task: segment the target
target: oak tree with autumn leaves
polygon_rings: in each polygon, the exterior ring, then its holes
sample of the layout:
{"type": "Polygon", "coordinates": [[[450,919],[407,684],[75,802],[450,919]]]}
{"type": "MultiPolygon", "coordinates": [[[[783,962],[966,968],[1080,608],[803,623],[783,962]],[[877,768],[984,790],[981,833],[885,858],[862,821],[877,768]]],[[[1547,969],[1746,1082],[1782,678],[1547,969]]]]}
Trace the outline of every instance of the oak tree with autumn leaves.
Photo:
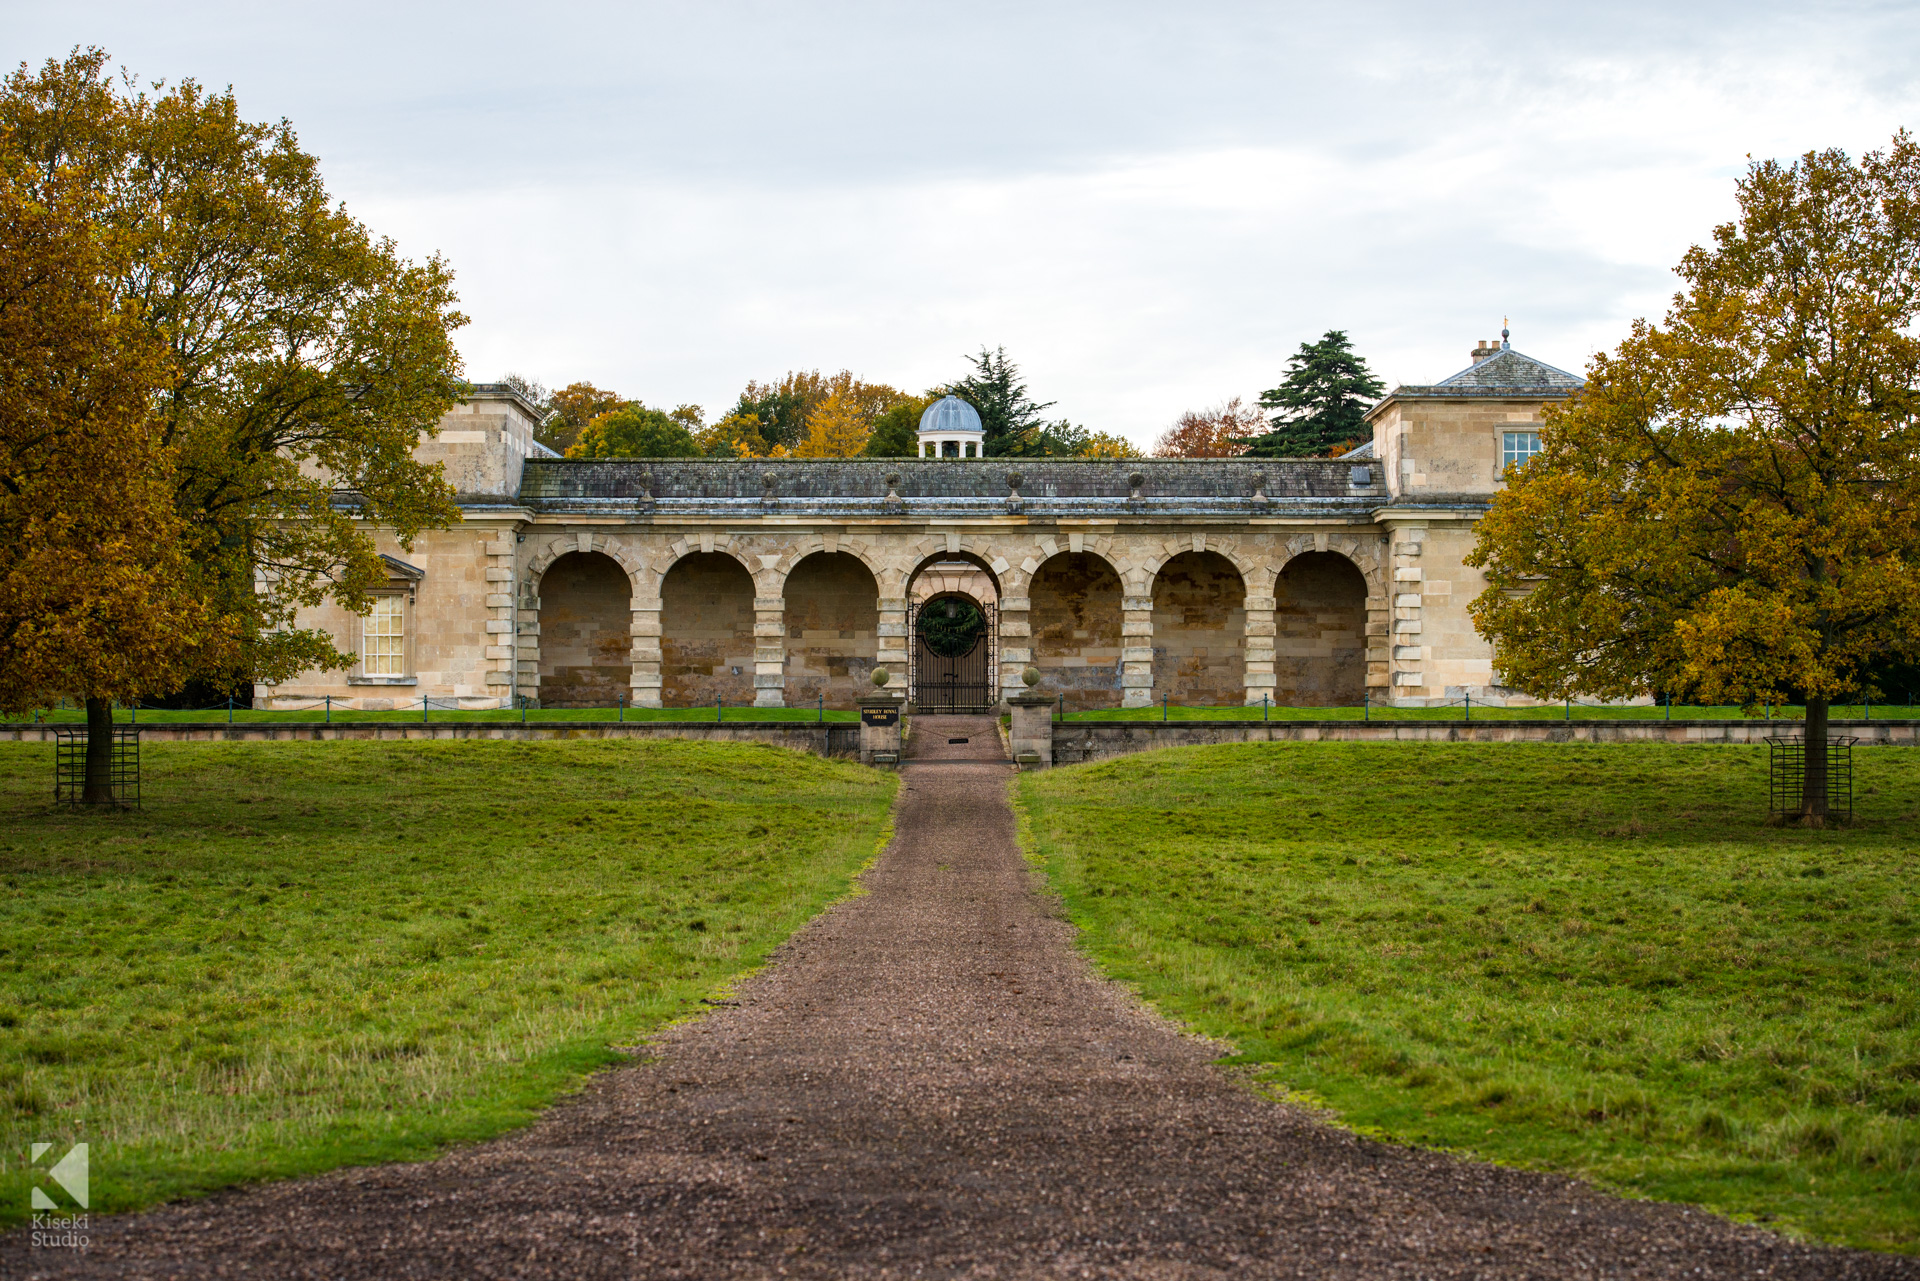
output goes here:
{"type": "MultiPolygon", "coordinates": [[[[415,460],[412,448],[458,400],[464,386],[451,334],[460,323],[447,267],[437,259],[412,264],[333,201],[290,126],[245,122],[232,95],[210,93],[191,81],[147,92],[110,74],[105,53],[86,49],[34,72],[23,66],[0,86],[0,164],[19,209],[90,229],[92,248],[75,247],[71,278],[112,322],[112,331],[58,351],[9,333],[6,362],[84,361],[117,342],[124,376],[146,388],[113,401],[112,416],[74,419],[73,448],[110,426],[136,445],[98,478],[136,512],[164,490],[174,516],[153,524],[155,557],[174,539],[179,558],[149,560],[146,572],[168,600],[196,601],[222,642],[168,657],[128,647],[118,658],[125,675],[97,687],[104,698],[165,691],[187,676],[272,681],[350,663],[326,632],[294,626],[296,611],[328,599],[361,611],[387,574],[371,535],[385,529],[406,545],[422,529],[458,519],[441,469],[415,460]],[[127,416],[137,399],[147,414],[136,426],[127,416]]],[[[40,543],[8,554],[80,557],[104,580],[116,572],[109,548],[43,523],[28,531],[40,543]]],[[[95,692],[42,665],[8,686],[12,706],[95,692]]],[[[9,435],[0,474],[29,466],[34,434],[9,435]]],[[[31,612],[23,596],[7,606],[31,612]]]]}
{"type": "Polygon", "coordinates": [[[1873,663],[1920,656],[1920,209],[1920,149],[1906,132],[1855,162],[1840,151],[1811,152],[1793,163],[1755,162],[1738,185],[1739,216],[1685,256],[1677,271],[1686,284],[1661,325],[1637,322],[1625,343],[1592,361],[1583,391],[1547,413],[1540,454],[1513,472],[1482,523],[1472,563],[1485,567],[1490,585],[1471,608],[1509,684],[1539,696],[1630,696],[1657,690],[1710,702],[1806,702],[1806,785],[1798,822],[1824,826],[1829,703],[1870,694],[1873,663]]]}

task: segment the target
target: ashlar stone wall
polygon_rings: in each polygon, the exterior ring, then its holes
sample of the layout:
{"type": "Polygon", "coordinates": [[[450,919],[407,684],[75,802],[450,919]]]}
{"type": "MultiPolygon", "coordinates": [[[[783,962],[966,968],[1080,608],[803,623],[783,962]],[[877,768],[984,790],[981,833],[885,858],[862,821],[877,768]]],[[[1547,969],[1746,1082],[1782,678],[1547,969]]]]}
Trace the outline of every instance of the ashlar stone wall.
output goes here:
{"type": "Polygon", "coordinates": [[[605,707],[630,696],[631,677],[630,582],[624,569],[607,554],[573,552],[561,557],[544,573],[539,588],[541,702],[546,707],[605,707]]]}
{"type": "Polygon", "coordinates": [[[1166,561],[1155,576],[1152,595],[1153,691],[1175,705],[1231,705],[1243,703],[1246,687],[1245,638],[1245,587],[1238,569],[1219,553],[1186,551],[1166,561]]]}
{"type": "Polygon", "coordinates": [[[1292,558],[1279,573],[1274,589],[1275,667],[1274,703],[1281,706],[1332,707],[1359,704],[1367,691],[1367,581],[1350,560],[1333,552],[1307,552],[1292,558]]]}
{"type": "Polygon", "coordinates": [[[711,705],[718,699],[737,706],[754,702],[756,641],[756,584],[741,561],[723,552],[695,552],[677,559],[667,571],[659,589],[659,695],[667,706],[711,705]]]}
{"type": "Polygon", "coordinates": [[[1117,572],[1104,558],[1085,552],[1068,552],[1048,558],[1033,578],[1028,592],[1033,664],[1040,670],[1046,688],[1062,696],[1068,711],[1121,706],[1124,586],[1117,572]]]}
{"type": "Polygon", "coordinates": [[[879,589],[873,574],[857,557],[844,552],[817,552],[802,559],[786,579],[784,592],[785,660],[785,695],[788,706],[814,705],[823,697],[827,707],[853,708],[855,699],[872,690],[870,680],[878,655],[879,589]]]}

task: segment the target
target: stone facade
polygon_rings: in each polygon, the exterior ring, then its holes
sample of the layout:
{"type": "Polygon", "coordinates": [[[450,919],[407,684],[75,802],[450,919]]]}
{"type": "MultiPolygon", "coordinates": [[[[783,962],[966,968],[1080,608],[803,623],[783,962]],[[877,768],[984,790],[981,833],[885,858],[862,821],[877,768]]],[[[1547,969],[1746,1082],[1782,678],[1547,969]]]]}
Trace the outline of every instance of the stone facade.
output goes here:
{"type": "MultiPolygon", "coordinates": [[[[1488,649],[1465,613],[1484,580],[1462,564],[1515,432],[1537,431],[1542,406],[1578,386],[1572,377],[1503,348],[1434,386],[1398,388],[1370,412],[1374,441],[1343,460],[798,460],[569,460],[537,456],[534,410],[507,388],[480,388],[418,452],[445,465],[460,494],[464,522],[403,547],[381,543],[396,568],[387,590],[407,597],[407,669],[398,675],[316,674],[259,693],[282,707],[330,694],[338,705],[371,708],[429,698],[449,706],[609,704],[621,696],[635,706],[854,704],[875,666],[906,674],[909,604],[957,593],[998,609],[998,689],[1015,695],[1029,663],[1070,707],[1147,706],[1157,702],[1315,705],[1502,700],[1488,649]]],[[[359,649],[359,620],[326,607],[303,613],[301,624],[329,629],[343,649],[359,649]]]]}

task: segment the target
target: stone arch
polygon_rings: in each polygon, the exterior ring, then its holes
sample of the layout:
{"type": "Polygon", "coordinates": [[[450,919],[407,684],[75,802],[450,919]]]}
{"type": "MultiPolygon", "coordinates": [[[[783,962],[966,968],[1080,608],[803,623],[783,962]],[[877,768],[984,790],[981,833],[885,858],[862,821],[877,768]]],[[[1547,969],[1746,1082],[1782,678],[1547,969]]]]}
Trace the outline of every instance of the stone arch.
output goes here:
{"type": "Polygon", "coordinates": [[[659,559],[661,698],[666,707],[708,706],[718,699],[735,706],[753,703],[755,695],[755,599],[758,588],[753,570],[729,550],[704,549],[700,542],[680,541],[659,559]]]}
{"type": "Polygon", "coordinates": [[[631,590],[636,597],[641,594],[647,568],[644,558],[618,538],[583,531],[554,538],[526,562],[525,577],[528,593],[537,598],[546,573],[558,559],[571,554],[599,554],[614,560],[628,576],[631,590]]]}
{"type": "Polygon", "coordinates": [[[1322,534],[1295,535],[1288,539],[1275,559],[1275,573],[1285,573],[1286,566],[1299,556],[1316,553],[1330,553],[1345,557],[1359,571],[1367,583],[1369,597],[1385,597],[1387,590],[1385,570],[1384,540],[1343,534],[1322,534]]]}
{"type": "Polygon", "coordinates": [[[1226,706],[1243,704],[1246,684],[1246,581],[1239,567],[1221,552],[1189,548],[1160,560],[1151,583],[1153,659],[1153,690],[1174,703],[1189,706],[1226,706]]]}
{"type": "Polygon", "coordinates": [[[775,568],[783,582],[803,560],[818,554],[846,554],[860,561],[878,585],[890,567],[876,553],[876,549],[863,538],[851,536],[825,535],[813,535],[798,540],[782,558],[775,562],[775,568]]]}
{"type": "Polygon", "coordinates": [[[1378,595],[1362,567],[1345,553],[1310,544],[1304,549],[1292,549],[1274,578],[1275,615],[1275,700],[1278,705],[1317,707],[1358,705],[1366,693],[1366,628],[1369,597],[1378,595]]]}
{"type": "Polygon", "coordinates": [[[1126,593],[1120,568],[1098,550],[1062,550],[1036,564],[1028,584],[1033,665],[1040,669],[1046,688],[1062,695],[1069,710],[1118,706],[1122,696],[1123,603],[1126,593]]]}
{"type": "Polygon", "coordinates": [[[629,571],[612,556],[601,550],[563,552],[541,568],[538,593],[539,645],[537,656],[541,704],[548,707],[605,707],[627,697],[632,675],[631,613],[632,583],[629,571]]]}
{"type": "Polygon", "coordinates": [[[956,552],[949,552],[942,548],[919,556],[904,576],[902,591],[910,600],[922,595],[922,579],[939,565],[969,565],[984,579],[988,595],[976,597],[981,604],[994,604],[1005,594],[1002,584],[1003,575],[994,570],[992,561],[977,552],[963,548],[956,552]]]}
{"type": "Polygon", "coordinates": [[[851,709],[856,698],[871,689],[870,678],[878,656],[879,586],[870,561],[848,550],[827,550],[823,547],[794,556],[782,577],[785,636],[784,694],[786,706],[813,705],[823,698],[827,706],[851,709]]]}

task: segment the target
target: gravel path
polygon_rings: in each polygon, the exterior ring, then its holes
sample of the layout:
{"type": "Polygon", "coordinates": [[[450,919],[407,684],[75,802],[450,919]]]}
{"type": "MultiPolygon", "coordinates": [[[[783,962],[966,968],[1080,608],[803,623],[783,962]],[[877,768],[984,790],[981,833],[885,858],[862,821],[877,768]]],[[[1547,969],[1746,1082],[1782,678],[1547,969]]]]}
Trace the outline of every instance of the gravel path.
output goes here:
{"type": "Polygon", "coordinates": [[[607,1072],[527,1131],[429,1163],[356,1170],[254,1188],[136,1216],[96,1221],[90,1255],[30,1250],[18,1232],[0,1243],[0,1276],[276,1277],[280,1278],[1209,1277],[1920,1277],[1920,1260],[1804,1247],[1685,1208],[1613,1200],[1576,1184],[1364,1141],[1256,1096],[1207,1063],[1216,1051],[1179,1034],[1090,973],[1071,948],[1071,930],[1045,913],[1016,848],[1006,766],[940,762],[1002,754],[991,718],[916,718],[893,845],[865,881],[869,892],[814,921],[725,1009],[662,1038],[659,1060],[607,1072]]]}

